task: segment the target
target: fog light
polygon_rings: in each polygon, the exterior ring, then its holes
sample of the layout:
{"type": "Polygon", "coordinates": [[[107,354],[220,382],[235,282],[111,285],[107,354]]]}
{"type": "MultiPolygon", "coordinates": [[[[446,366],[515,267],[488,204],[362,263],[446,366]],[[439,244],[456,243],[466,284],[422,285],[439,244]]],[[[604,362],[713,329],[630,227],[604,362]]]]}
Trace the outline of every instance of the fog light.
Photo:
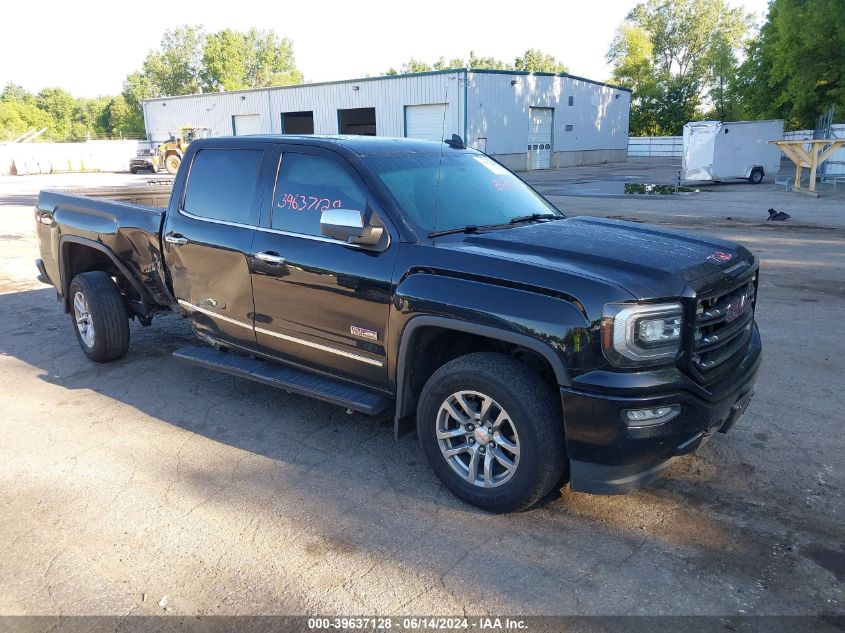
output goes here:
{"type": "Polygon", "coordinates": [[[623,412],[623,416],[628,426],[635,427],[649,426],[664,423],[674,418],[680,413],[681,409],[680,405],[668,405],[659,407],[631,410],[627,410],[623,412]]]}

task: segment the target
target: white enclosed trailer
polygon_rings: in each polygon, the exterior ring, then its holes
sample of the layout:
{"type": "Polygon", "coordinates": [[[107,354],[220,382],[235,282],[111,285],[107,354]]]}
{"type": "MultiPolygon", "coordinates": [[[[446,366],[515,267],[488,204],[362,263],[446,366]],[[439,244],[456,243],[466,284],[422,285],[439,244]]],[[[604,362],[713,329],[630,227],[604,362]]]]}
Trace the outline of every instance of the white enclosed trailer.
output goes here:
{"type": "Polygon", "coordinates": [[[740,121],[736,122],[700,121],[686,123],[683,130],[683,150],[681,179],[686,182],[700,182],[745,179],[754,184],[759,184],[767,174],[773,175],[780,169],[781,154],[777,147],[767,142],[783,138],[783,120],[766,120],[762,121],[740,121]]]}

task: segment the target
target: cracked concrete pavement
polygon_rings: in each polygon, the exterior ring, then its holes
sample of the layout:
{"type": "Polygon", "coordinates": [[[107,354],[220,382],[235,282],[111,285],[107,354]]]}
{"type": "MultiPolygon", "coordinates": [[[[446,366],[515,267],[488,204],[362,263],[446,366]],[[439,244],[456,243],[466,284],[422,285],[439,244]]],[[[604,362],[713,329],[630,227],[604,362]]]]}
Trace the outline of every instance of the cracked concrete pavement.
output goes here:
{"type": "MultiPolygon", "coordinates": [[[[342,409],[173,361],[171,351],[195,340],[187,324],[172,316],[159,317],[149,329],[132,322],[129,356],[115,363],[95,366],[84,358],[50,288],[35,282],[32,201],[37,189],[61,182],[91,185],[137,181],[141,176],[87,174],[0,180],[0,614],[84,615],[199,614],[845,614],[843,531],[843,447],[845,351],[845,228],[829,212],[813,215],[813,201],[777,193],[782,204],[801,205],[800,224],[767,225],[750,216],[725,221],[726,207],[767,209],[771,185],[752,190],[735,185],[701,194],[707,198],[671,197],[664,200],[555,196],[569,212],[627,216],[713,233],[744,242],[763,258],[758,316],[766,357],[753,403],[735,430],[676,462],[661,480],[640,492],[615,498],[569,493],[530,513],[489,516],[454,499],[430,473],[412,435],[393,441],[390,420],[346,415],[342,409]]],[[[559,188],[582,172],[563,170],[532,175],[539,187],[559,188]]]]}

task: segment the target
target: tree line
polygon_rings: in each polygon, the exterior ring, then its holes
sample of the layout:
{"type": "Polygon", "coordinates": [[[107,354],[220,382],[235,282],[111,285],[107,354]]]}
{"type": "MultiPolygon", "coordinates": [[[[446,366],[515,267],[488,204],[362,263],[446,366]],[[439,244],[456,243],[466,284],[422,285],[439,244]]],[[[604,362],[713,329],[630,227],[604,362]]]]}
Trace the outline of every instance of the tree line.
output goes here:
{"type": "Polygon", "coordinates": [[[634,7],[618,30],[606,56],[614,68],[611,81],[632,89],[630,135],[679,135],[685,122],[698,119],[735,120],[783,118],[788,129],[814,129],[818,116],[834,106],[837,120],[845,119],[845,14],[841,0],[770,0],[768,12],[759,30],[753,28],[754,16],[728,6],[724,0],[648,0],[634,7]]]}
{"type": "MultiPolygon", "coordinates": [[[[606,56],[613,69],[609,81],[632,90],[630,129],[632,135],[678,135],[686,121],[700,119],[738,120],[782,117],[790,129],[813,128],[819,114],[834,106],[837,120],[845,119],[845,15],[841,0],[770,0],[768,12],[758,30],[754,26],[755,17],[729,5],[723,0],[647,0],[635,6],[618,28],[606,56]]],[[[76,98],[61,88],[46,88],[33,95],[12,82],[0,91],[0,140],[11,140],[31,129],[46,129],[45,139],[61,140],[110,137],[141,137],[145,132],[140,103],[148,98],[297,84],[306,80],[296,65],[292,41],[269,30],[251,29],[245,32],[226,29],[208,34],[199,26],[184,26],[166,31],[158,48],[149,52],[140,68],[127,76],[120,95],[94,98],[76,98]]],[[[543,51],[530,49],[510,62],[469,52],[469,58],[438,59],[430,63],[413,58],[397,68],[388,68],[384,75],[469,67],[537,72],[566,72],[565,65],[543,51]]]]}

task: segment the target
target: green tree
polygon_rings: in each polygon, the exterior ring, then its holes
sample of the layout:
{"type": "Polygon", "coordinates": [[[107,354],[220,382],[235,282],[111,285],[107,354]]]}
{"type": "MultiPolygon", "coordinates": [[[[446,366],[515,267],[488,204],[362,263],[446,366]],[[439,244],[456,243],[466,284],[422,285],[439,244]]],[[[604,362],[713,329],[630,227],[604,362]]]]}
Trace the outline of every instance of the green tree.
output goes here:
{"type": "Polygon", "coordinates": [[[566,72],[568,68],[563,64],[558,62],[552,55],[544,53],[536,49],[529,49],[521,56],[517,57],[514,64],[514,68],[518,70],[533,72],[562,73],[566,72]]]}
{"type": "Polygon", "coordinates": [[[49,115],[41,110],[32,103],[21,100],[0,99],[0,139],[8,141],[14,139],[31,130],[38,130],[50,127],[51,121],[49,115]]]}
{"type": "Polygon", "coordinates": [[[607,54],[608,61],[614,64],[612,80],[633,90],[631,125],[631,134],[679,134],[684,123],[697,115],[700,104],[706,99],[716,102],[721,113],[727,112],[728,80],[735,74],[738,52],[742,46],[752,18],[739,9],[730,8],[724,0],[648,0],[635,6],[617,32],[607,54]]]}
{"type": "Polygon", "coordinates": [[[0,101],[5,102],[15,101],[34,104],[35,97],[21,86],[10,82],[5,85],[0,93],[0,101]]]}
{"type": "Polygon", "coordinates": [[[140,102],[145,99],[170,95],[182,95],[202,92],[203,58],[203,49],[206,37],[201,27],[185,25],[175,29],[166,31],[161,41],[159,50],[149,52],[143,63],[141,70],[131,73],[124,82],[124,96],[133,108],[140,112],[140,102]]]}
{"type": "Polygon", "coordinates": [[[732,88],[743,110],[748,116],[785,118],[789,127],[813,128],[819,115],[833,105],[840,117],[845,110],[845,15],[841,0],[772,0],[767,17],[756,40],[749,45],[745,61],[740,68],[732,88]]]}
{"type": "Polygon", "coordinates": [[[507,70],[516,70],[532,72],[544,72],[561,73],[566,72],[566,67],[552,56],[536,49],[527,49],[523,55],[517,57],[512,64],[493,57],[478,57],[474,51],[470,51],[468,59],[454,58],[447,60],[442,56],[432,64],[412,58],[398,69],[392,67],[383,74],[391,75],[461,68],[507,70]]]}
{"type": "Polygon", "coordinates": [[[60,140],[69,138],[73,121],[72,117],[75,105],[75,99],[66,91],[59,88],[45,88],[38,93],[35,98],[35,103],[38,108],[49,115],[48,136],[60,140]]]}
{"type": "Polygon", "coordinates": [[[303,75],[296,67],[291,40],[280,37],[273,31],[260,31],[254,28],[244,33],[228,29],[208,36],[203,50],[203,72],[204,87],[208,90],[232,90],[294,84],[303,82],[303,75]]]}
{"type": "Polygon", "coordinates": [[[102,121],[101,125],[111,131],[112,134],[124,136],[134,136],[143,135],[145,131],[143,116],[129,105],[126,99],[123,95],[118,95],[109,101],[102,114],[102,121]]]}

